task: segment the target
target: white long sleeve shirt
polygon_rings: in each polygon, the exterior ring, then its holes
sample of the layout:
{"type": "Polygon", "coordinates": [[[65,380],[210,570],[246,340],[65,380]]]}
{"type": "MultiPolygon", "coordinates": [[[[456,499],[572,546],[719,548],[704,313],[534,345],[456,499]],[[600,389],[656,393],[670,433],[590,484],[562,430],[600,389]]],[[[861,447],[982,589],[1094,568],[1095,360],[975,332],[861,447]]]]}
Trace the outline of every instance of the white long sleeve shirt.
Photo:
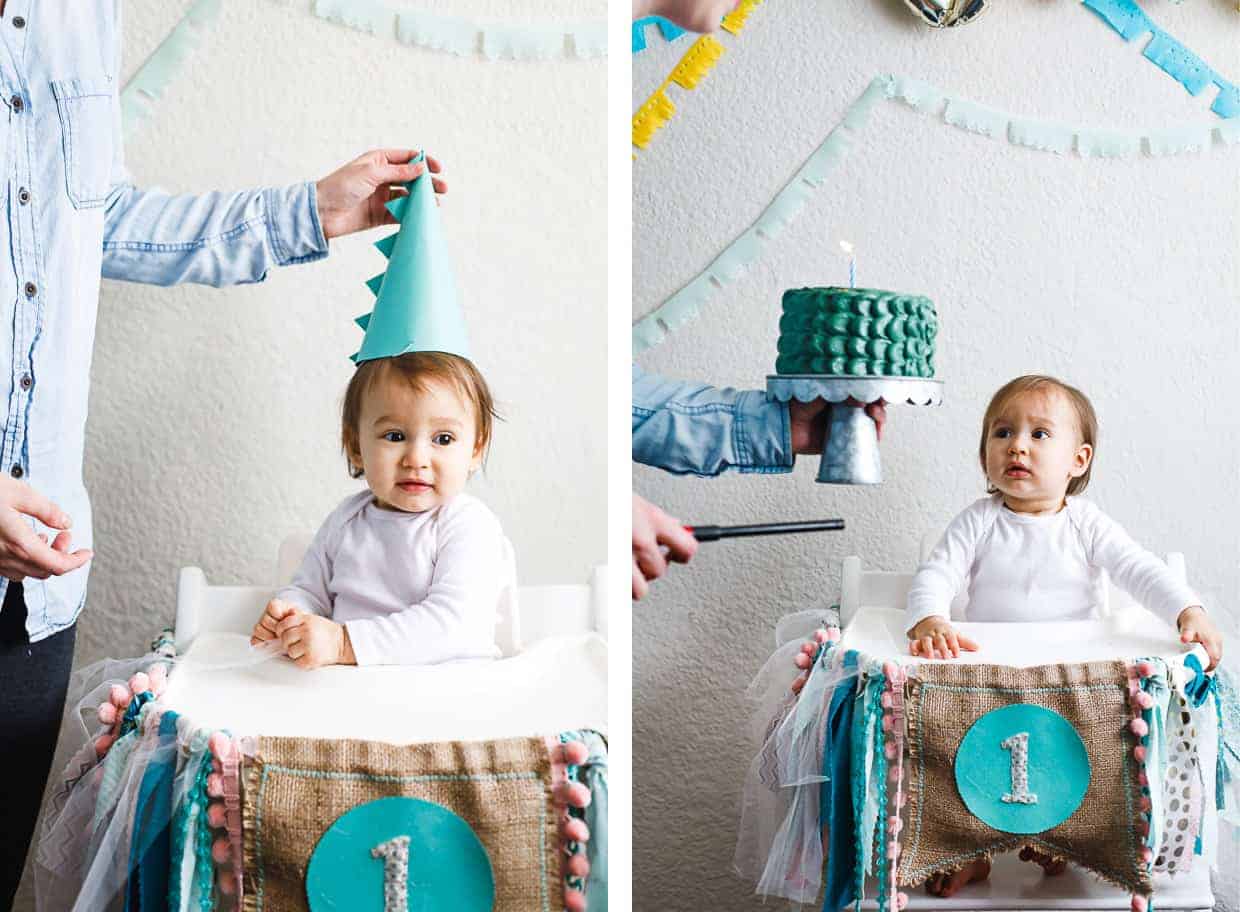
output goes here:
{"type": "Polygon", "coordinates": [[[906,632],[928,616],[950,617],[952,602],[961,591],[968,591],[963,620],[1011,622],[1074,620],[1100,617],[1106,604],[1107,575],[1140,604],[1175,627],[1179,613],[1200,601],[1192,589],[1175,577],[1166,564],[1134,542],[1120,526],[1089,501],[1072,496],[1058,513],[1042,516],[1017,513],[1005,507],[999,494],[976,501],[953,520],[937,545],[916,573],[907,599],[906,632]]]}
{"type": "Polygon", "coordinates": [[[429,664],[460,660],[499,658],[495,631],[501,599],[515,597],[516,583],[512,549],[493,513],[480,500],[462,493],[436,509],[418,513],[385,510],[377,506],[369,489],[347,498],[322,524],[290,585],[277,592],[276,597],[345,624],[358,664],[429,664]]]}

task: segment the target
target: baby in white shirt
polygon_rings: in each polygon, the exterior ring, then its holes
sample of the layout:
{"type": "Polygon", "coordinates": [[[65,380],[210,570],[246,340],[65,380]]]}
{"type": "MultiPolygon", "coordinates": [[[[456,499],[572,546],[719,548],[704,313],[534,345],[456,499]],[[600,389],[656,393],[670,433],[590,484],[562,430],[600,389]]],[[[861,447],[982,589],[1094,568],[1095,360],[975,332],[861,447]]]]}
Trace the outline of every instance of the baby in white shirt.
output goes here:
{"type": "Polygon", "coordinates": [[[516,597],[513,553],[496,517],[482,502],[462,491],[470,475],[480,466],[490,439],[495,407],[484,379],[468,359],[439,352],[417,352],[361,362],[346,391],[342,417],[342,443],[353,477],[365,477],[368,489],[346,499],[323,523],[290,585],[277,592],[253,630],[252,644],[278,640],[283,651],[302,669],[327,665],[418,664],[499,658],[494,632],[502,599],[516,597]]]}
{"type": "MultiPolygon", "coordinates": [[[[1106,574],[1143,606],[1178,627],[1182,643],[1200,642],[1209,654],[1211,670],[1222,657],[1222,637],[1191,590],[1093,504],[1076,497],[1088,484],[1097,438],[1097,419],[1089,399],[1080,391],[1050,377],[1031,375],[1010,381],[993,396],[983,419],[979,456],[991,496],[977,501],[956,517],[914,578],[907,601],[907,629],[911,654],[940,659],[958,658],[961,650],[975,651],[979,644],[955,630],[949,620],[952,601],[963,590],[969,595],[964,617],[969,621],[1057,621],[1098,617],[1105,597],[1106,574]]],[[[990,865],[983,859],[954,873],[934,875],[927,883],[928,892],[947,897],[969,881],[985,879],[990,865]]],[[[1026,848],[1021,857],[1042,864],[1051,875],[1063,871],[1063,862],[1026,848]]]]}

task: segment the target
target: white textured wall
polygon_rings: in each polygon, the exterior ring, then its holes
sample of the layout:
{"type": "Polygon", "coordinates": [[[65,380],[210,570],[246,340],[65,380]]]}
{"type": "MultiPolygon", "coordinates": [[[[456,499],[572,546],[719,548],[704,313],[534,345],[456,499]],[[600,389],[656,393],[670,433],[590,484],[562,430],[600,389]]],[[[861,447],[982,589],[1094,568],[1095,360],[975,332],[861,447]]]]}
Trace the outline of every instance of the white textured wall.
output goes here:
{"type": "MultiPolygon", "coordinates": [[[[1240,431],[1229,396],[1240,380],[1240,279],[1238,275],[1240,146],[1175,158],[1101,161],[1045,155],[958,131],[899,105],[882,103],[857,148],[747,275],[715,296],[702,317],[638,360],[643,367],[675,376],[753,388],[773,369],[780,292],[787,287],[846,283],[848,263],[836,246],[841,237],[857,243],[859,284],[929,294],[943,322],[937,363],[948,401],[937,411],[892,407],[882,487],[852,489],[814,484],[817,458],[802,458],[791,475],[681,479],[635,465],[634,489],[688,521],[715,523],[844,516],[849,528],[842,534],[705,545],[690,568],[675,568],[634,611],[634,908],[740,910],[760,907],[731,871],[739,789],[748,761],[743,690],[770,650],[774,620],[787,611],[831,604],[838,592],[838,561],[853,552],[886,569],[910,568],[922,530],[943,523],[984,491],[974,456],[982,411],[993,389],[1021,372],[1049,371],[1082,386],[1100,411],[1101,434],[1091,495],[1150,549],[1186,551],[1192,580],[1213,607],[1232,607],[1239,589],[1236,452],[1240,431]]],[[[967,27],[938,33],[920,25],[898,0],[781,1],[757,8],[745,29],[697,91],[673,95],[680,111],[634,164],[634,314],[641,316],[686,282],[755,217],[877,73],[912,75],[1001,110],[1083,125],[1134,128],[1213,121],[1207,98],[1195,99],[1076,2],[1002,2],[967,27]]],[[[1230,3],[1190,0],[1181,6],[1153,0],[1144,5],[1152,18],[1234,79],[1239,79],[1240,17],[1230,3]]],[[[658,84],[688,44],[657,40],[634,60],[634,107],[658,84]]]]}
{"type": "MultiPolygon", "coordinates": [[[[515,547],[523,583],[580,582],[605,555],[604,469],[605,334],[605,59],[500,63],[417,49],[314,18],[309,3],[231,2],[128,146],[128,165],[138,183],[181,190],[232,189],[316,179],[371,147],[425,146],[443,160],[450,189],[441,211],[476,357],[507,419],[498,427],[485,479],[473,488],[499,515],[515,547]]],[[[388,229],[336,240],[328,259],[272,272],[264,284],[220,290],[191,286],[169,289],[105,282],[101,302],[85,469],[95,508],[97,553],[78,640],[77,663],[140,654],[156,630],[173,620],[176,569],[195,563],[215,582],[271,581],[278,542],[293,530],[311,529],[359,483],[349,480],[338,445],[339,407],[361,334],[350,320],[371,306],[363,281],[383,269],[383,257],[371,247],[388,229]]],[[[409,7],[517,25],[595,19],[605,15],[604,0],[416,0],[409,7]]],[[[134,71],[189,6],[188,1],[126,0],[125,77],[134,71]]]]}

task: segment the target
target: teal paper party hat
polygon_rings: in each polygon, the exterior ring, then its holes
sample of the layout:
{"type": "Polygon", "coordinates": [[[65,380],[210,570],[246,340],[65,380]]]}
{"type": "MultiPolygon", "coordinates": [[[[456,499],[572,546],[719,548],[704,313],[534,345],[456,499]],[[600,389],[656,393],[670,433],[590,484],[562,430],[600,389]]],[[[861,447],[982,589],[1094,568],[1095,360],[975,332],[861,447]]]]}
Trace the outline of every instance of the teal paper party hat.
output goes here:
{"type": "MultiPolygon", "coordinates": [[[[357,363],[416,351],[438,351],[470,358],[467,335],[436,203],[429,167],[407,186],[410,195],[388,202],[387,208],[401,225],[398,231],[374,244],[388,259],[387,269],[366,283],[376,298],[372,312],[355,319],[366,333],[361,349],[352,358],[357,363]]],[[[423,152],[412,163],[426,160],[423,152]]]]}

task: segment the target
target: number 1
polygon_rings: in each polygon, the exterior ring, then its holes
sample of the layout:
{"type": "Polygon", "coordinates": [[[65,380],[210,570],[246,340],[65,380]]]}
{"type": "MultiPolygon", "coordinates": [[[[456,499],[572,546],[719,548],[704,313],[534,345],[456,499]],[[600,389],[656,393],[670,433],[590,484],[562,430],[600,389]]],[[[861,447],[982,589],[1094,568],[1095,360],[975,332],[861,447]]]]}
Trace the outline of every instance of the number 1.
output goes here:
{"type": "Polygon", "coordinates": [[[1002,741],[1000,747],[1011,752],[1010,763],[1011,792],[1002,796],[1002,802],[1030,805],[1037,803],[1037,795],[1028,791],[1028,733],[1021,732],[1002,741]]]}
{"type": "Polygon", "coordinates": [[[393,838],[372,848],[371,852],[372,858],[384,858],[384,912],[408,912],[408,903],[407,886],[410,836],[402,835],[393,838]]]}

